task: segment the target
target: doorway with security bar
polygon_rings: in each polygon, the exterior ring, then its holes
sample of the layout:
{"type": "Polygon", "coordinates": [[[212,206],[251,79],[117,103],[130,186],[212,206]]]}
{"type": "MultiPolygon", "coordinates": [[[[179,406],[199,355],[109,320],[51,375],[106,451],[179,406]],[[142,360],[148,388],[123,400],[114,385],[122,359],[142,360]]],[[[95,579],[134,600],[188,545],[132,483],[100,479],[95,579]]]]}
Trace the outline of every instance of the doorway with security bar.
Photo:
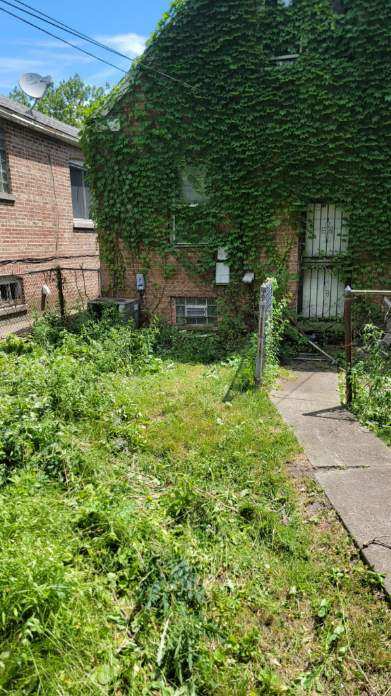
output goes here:
{"type": "Polygon", "coordinates": [[[348,230],[347,221],[342,209],[338,205],[326,203],[315,203],[308,207],[305,219],[301,259],[301,271],[299,305],[299,314],[306,319],[314,319],[335,320],[341,318],[343,314],[345,281],[341,274],[335,267],[335,258],[348,250],[348,230]]]}

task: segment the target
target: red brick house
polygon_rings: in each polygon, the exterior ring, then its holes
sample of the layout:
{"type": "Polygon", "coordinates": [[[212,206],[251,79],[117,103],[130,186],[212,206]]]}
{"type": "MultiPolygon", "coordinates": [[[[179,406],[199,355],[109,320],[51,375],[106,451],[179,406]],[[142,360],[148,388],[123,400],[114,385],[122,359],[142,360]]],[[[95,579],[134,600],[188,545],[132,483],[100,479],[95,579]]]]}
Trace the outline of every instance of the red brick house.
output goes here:
{"type": "Polygon", "coordinates": [[[302,320],[341,321],[345,285],[360,285],[372,278],[389,273],[389,237],[387,201],[387,173],[383,154],[386,135],[385,63],[379,10],[386,12],[384,0],[380,0],[372,15],[365,0],[258,0],[185,0],[175,3],[164,16],[142,57],[87,123],[84,140],[99,227],[104,291],[134,297],[138,273],[145,275],[145,309],[174,323],[190,326],[217,324],[218,298],[227,297],[226,305],[242,307],[241,298],[251,298],[241,280],[252,270],[254,295],[266,275],[279,274],[281,288],[289,290],[292,306],[302,320]],[[368,52],[375,40],[379,41],[367,76],[368,52]],[[355,44],[360,35],[360,50],[355,44]]]}
{"type": "Polygon", "coordinates": [[[0,96],[0,336],[19,328],[24,328],[31,323],[31,311],[53,306],[57,300],[56,267],[62,267],[65,301],[71,307],[99,294],[100,285],[98,244],[93,222],[89,219],[89,190],[84,177],[83,156],[79,147],[78,129],[25,107],[5,97],[0,96]]]}

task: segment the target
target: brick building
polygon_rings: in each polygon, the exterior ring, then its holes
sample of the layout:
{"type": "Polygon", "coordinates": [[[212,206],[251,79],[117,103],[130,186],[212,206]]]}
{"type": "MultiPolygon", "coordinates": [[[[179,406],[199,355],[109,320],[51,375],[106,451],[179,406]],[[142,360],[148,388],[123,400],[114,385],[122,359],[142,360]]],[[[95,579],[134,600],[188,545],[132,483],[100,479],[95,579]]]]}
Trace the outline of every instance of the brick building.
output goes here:
{"type": "MultiPolygon", "coordinates": [[[[254,291],[263,279],[278,269],[289,288],[292,307],[302,319],[337,321],[343,316],[344,287],[353,280],[348,259],[353,253],[354,216],[363,204],[358,185],[352,184],[349,156],[355,124],[356,93],[353,89],[350,104],[341,85],[341,38],[363,29],[363,18],[336,0],[323,0],[313,14],[306,3],[277,0],[210,2],[179,2],[165,16],[136,67],[122,80],[87,126],[88,157],[99,222],[103,257],[110,260],[111,272],[102,265],[103,291],[134,297],[138,272],[145,274],[145,309],[176,324],[192,326],[217,324],[218,298],[225,295],[232,306],[232,287],[239,288],[235,298],[250,297],[239,280],[252,270],[254,291]],[[211,272],[198,272],[197,258],[203,256],[211,272]],[[318,92],[320,65],[328,88],[318,92]],[[237,231],[237,246],[229,243],[229,228],[237,231]],[[344,123],[343,133],[335,124],[344,123]]],[[[363,251],[356,248],[356,270],[363,251]]]]}
{"type": "MultiPolygon", "coordinates": [[[[176,242],[175,255],[169,255],[163,258],[157,253],[148,253],[148,269],[145,273],[145,253],[138,255],[133,254],[127,249],[125,244],[121,244],[121,256],[124,267],[123,282],[118,292],[114,289],[112,275],[103,261],[101,269],[102,289],[104,295],[120,295],[125,298],[134,298],[137,294],[137,278],[140,273],[145,277],[145,291],[143,295],[144,310],[150,315],[157,315],[171,324],[196,328],[216,325],[218,318],[218,298],[223,297],[230,281],[230,268],[225,262],[225,249],[218,250],[215,268],[208,273],[190,273],[187,269],[192,263],[197,264],[197,245],[176,242]],[[172,270],[168,275],[165,270],[168,266],[172,270]],[[183,266],[183,256],[188,262],[183,266]]],[[[281,224],[277,231],[277,242],[280,252],[285,257],[287,270],[289,276],[288,285],[292,306],[297,307],[300,284],[300,250],[297,232],[288,225],[281,224]]]]}
{"type": "Polygon", "coordinates": [[[98,296],[100,287],[99,256],[97,237],[93,223],[89,218],[89,191],[85,181],[82,155],[79,145],[79,134],[76,128],[27,108],[7,98],[0,96],[0,336],[17,329],[30,325],[33,310],[54,307],[57,300],[57,267],[61,267],[65,301],[69,308],[85,302],[86,298],[98,296]]]}

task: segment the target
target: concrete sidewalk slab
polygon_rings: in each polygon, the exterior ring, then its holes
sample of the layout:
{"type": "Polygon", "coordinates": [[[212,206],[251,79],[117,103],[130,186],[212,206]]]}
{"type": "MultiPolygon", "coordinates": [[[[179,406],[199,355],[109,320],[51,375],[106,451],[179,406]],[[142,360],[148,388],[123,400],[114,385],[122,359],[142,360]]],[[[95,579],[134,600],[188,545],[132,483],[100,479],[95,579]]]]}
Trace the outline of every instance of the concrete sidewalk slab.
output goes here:
{"type": "Polygon", "coordinates": [[[335,372],[312,369],[308,365],[294,372],[291,379],[282,380],[279,388],[272,393],[272,400],[287,423],[292,426],[313,468],[315,476],[366,559],[377,572],[385,574],[385,588],[391,596],[391,450],[373,433],[358,423],[352,414],[339,405],[338,376],[335,372]]]}
{"type": "Polygon", "coordinates": [[[391,578],[390,574],[391,560],[391,549],[378,543],[369,546],[361,550],[361,552],[368,564],[377,572],[385,576],[384,587],[388,595],[391,597],[391,578]]]}
{"type": "Polygon", "coordinates": [[[380,468],[391,465],[391,453],[389,448],[369,430],[358,423],[352,414],[339,405],[338,376],[335,372],[322,372],[312,371],[308,369],[294,373],[294,379],[283,381],[278,390],[272,393],[272,400],[288,424],[292,426],[308,457],[314,467],[337,467],[344,468],[357,467],[380,468]]]}
{"type": "Polygon", "coordinates": [[[327,470],[319,470],[315,471],[315,477],[325,490],[330,501],[343,519],[345,525],[356,541],[360,548],[367,546],[376,539],[381,539],[391,545],[391,466],[387,469],[371,469],[327,470]]]}

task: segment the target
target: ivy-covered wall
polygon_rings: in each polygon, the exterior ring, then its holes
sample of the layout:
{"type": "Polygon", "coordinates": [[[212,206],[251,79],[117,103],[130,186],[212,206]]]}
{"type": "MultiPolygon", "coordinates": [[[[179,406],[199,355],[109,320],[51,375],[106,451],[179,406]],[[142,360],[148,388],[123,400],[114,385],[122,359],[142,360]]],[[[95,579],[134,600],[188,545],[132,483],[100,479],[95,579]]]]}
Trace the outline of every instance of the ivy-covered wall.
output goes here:
{"type": "Polygon", "coordinates": [[[118,239],[136,256],[142,255],[147,269],[149,254],[172,261],[173,255],[192,273],[210,269],[215,263],[217,247],[224,246],[228,251],[233,277],[239,278],[246,268],[258,269],[258,281],[266,270],[261,257],[283,267],[284,254],[279,253],[274,235],[282,220],[289,219],[294,230],[310,202],[325,201],[341,205],[349,221],[349,251],[338,259],[346,278],[365,287],[390,283],[391,246],[390,205],[391,176],[390,161],[390,48],[391,2],[385,0],[292,0],[289,6],[281,0],[176,0],[163,18],[142,59],[87,122],[83,139],[93,192],[103,258],[120,286],[122,273],[118,239]],[[207,200],[196,207],[183,206],[181,171],[203,171],[207,200]],[[187,241],[200,244],[196,259],[170,240],[173,215],[178,229],[185,232],[187,241]],[[280,63],[274,57],[298,53],[296,61],[280,63]]]}

